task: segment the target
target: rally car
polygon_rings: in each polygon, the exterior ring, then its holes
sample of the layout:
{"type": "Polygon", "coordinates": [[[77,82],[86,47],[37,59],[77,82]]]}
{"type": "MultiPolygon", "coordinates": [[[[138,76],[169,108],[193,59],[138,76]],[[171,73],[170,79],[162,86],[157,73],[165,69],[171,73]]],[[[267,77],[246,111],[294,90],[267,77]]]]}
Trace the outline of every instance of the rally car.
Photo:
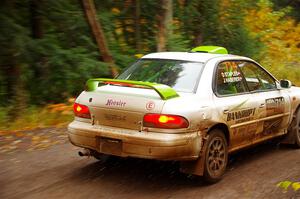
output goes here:
{"type": "Polygon", "coordinates": [[[228,160],[228,154],[238,150],[275,137],[282,137],[284,142],[300,147],[300,133],[299,129],[300,115],[300,89],[294,86],[287,80],[276,80],[272,75],[256,62],[250,58],[228,54],[226,48],[214,46],[201,46],[193,49],[189,52],[164,52],[145,55],[115,79],[96,78],[88,80],[86,84],[86,90],[82,92],[76,100],[74,106],[75,119],[68,127],[69,140],[75,145],[84,148],[79,155],[91,155],[99,159],[103,155],[107,155],[165,160],[176,160],[180,161],[182,172],[203,176],[209,182],[216,182],[221,179],[225,171],[228,160]]]}

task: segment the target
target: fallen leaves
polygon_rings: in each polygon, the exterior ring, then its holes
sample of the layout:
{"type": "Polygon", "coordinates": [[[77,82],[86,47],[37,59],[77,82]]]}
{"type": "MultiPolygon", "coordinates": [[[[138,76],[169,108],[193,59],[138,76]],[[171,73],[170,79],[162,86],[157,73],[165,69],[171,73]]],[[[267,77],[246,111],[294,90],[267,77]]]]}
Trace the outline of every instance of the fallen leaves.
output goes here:
{"type": "Polygon", "coordinates": [[[4,154],[14,153],[20,151],[27,151],[42,150],[61,143],[65,143],[67,141],[66,126],[73,118],[73,104],[75,100],[74,98],[70,98],[66,103],[53,104],[42,107],[31,107],[27,108],[24,112],[23,117],[18,118],[9,125],[9,127],[1,129],[0,134],[0,153],[6,153],[4,154]]]}
{"type": "Polygon", "coordinates": [[[9,154],[22,151],[26,151],[43,150],[58,144],[61,144],[67,142],[67,139],[66,128],[45,128],[43,129],[39,129],[28,131],[21,131],[5,132],[1,132],[0,137],[0,153],[9,154]]]}
{"type": "Polygon", "coordinates": [[[299,189],[300,191],[300,182],[284,181],[280,182],[277,184],[277,187],[281,188],[285,191],[283,192],[287,192],[289,188],[292,188],[296,193],[299,189]]]}

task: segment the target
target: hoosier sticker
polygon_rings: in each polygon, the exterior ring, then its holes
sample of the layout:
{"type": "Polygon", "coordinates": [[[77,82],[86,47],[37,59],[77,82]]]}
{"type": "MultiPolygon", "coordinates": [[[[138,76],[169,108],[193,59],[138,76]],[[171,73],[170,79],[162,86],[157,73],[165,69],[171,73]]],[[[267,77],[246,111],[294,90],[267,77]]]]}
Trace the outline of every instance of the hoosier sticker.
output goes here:
{"type": "Polygon", "coordinates": [[[115,106],[124,107],[126,104],[126,102],[119,100],[107,99],[107,101],[105,105],[108,106],[115,106]]]}

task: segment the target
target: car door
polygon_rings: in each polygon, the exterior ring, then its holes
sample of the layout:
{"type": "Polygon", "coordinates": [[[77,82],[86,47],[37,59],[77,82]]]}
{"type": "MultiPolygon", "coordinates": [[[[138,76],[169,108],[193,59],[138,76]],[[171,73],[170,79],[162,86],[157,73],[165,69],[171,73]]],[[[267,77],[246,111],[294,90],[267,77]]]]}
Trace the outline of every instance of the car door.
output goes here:
{"type": "Polygon", "coordinates": [[[259,129],[258,126],[257,120],[263,113],[262,109],[258,107],[264,102],[253,98],[253,95],[249,91],[242,73],[239,67],[240,61],[223,61],[217,65],[215,79],[214,87],[214,91],[215,95],[214,100],[215,105],[218,116],[228,127],[230,132],[230,139],[229,152],[251,144],[254,138],[258,131],[260,132],[264,129],[259,129]]]}
{"type": "Polygon", "coordinates": [[[253,98],[260,102],[259,106],[262,112],[258,119],[258,127],[263,131],[257,131],[254,140],[256,142],[278,135],[283,134],[287,128],[289,120],[290,104],[290,99],[286,92],[277,88],[276,80],[266,71],[260,66],[253,62],[247,61],[242,61],[239,66],[245,78],[248,88],[252,94],[253,98]]]}

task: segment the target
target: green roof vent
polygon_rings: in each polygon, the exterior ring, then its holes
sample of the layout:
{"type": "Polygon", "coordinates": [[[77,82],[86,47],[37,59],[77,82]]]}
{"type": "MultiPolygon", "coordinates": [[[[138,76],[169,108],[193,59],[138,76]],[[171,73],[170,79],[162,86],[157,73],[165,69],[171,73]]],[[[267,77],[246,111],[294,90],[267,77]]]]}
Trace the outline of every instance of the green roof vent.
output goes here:
{"type": "Polygon", "coordinates": [[[206,53],[219,54],[228,54],[228,52],[226,48],[218,46],[199,46],[194,48],[190,51],[193,52],[202,52],[206,53]]]}

